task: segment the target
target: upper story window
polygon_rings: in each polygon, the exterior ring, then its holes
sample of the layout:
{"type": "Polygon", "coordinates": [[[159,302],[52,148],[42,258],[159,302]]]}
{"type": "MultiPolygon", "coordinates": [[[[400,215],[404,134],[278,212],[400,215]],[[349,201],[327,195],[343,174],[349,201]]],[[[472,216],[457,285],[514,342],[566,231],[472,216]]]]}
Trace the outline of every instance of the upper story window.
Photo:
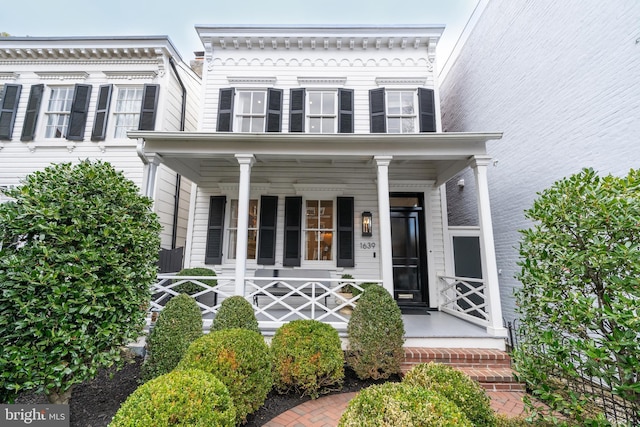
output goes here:
{"type": "Polygon", "coordinates": [[[348,89],[328,90],[292,89],[290,93],[289,132],[326,133],[354,133],[353,90],[348,89]]]}
{"type": "Polygon", "coordinates": [[[282,122],[282,103],[283,91],[279,89],[253,90],[237,90],[233,88],[220,88],[216,131],[221,132],[250,132],[254,133],[265,132],[281,132],[282,122]]]}
{"type": "Polygon", "coordinates": [[[370,112],[370,133],[403,133],[436,132],[436,125],[434,91],[430,89],[420,88],[416,90],[388,90],[382,88],[369,90],[370,112]]]}
{"type": "Polygon", "coordinates": [[[49,92],[48,108],[46,112],[46,119],[45,138],[66,138],[73,98],[74,87],[52,87],[49,92]]]}
{"type": "Polygon", "coordinates": [[[126,131],[138,128],[140,118],[143,95],[143,87],[117,87],[117,96],[113,113],[115,125],[114,129],[113,138],[120,139],[126,138],[126,131]]]}

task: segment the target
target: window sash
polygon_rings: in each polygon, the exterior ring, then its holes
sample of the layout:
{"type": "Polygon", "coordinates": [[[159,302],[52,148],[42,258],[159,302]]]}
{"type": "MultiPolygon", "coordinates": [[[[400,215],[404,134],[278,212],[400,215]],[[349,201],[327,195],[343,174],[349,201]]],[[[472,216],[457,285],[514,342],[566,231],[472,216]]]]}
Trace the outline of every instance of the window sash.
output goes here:
{"type": "MultiPolygon", "coordinates": [[[[255,260],[257,256],[258,216],[258,199],[251,199],[249,203],[248,240],[247,245],[247,260],[255,260]]],[[[229,237],[228,242],[228,254],[227,258],[231,260],[236,258],[237,241],[238,219],[238,199],[232,199],[230,205],[230,221],[228,229],[229,237]]]]}
{"type": "Polygon", "coordinates": [[[386,106],[387,128],[387,133],[417,133],[417,95],[415,91],[386,91],[386,106]]]}
{"type": "Polygon", "coordinates": [[[50,91],[50,95],[46,115],[47,119],[45,133],[45,138],[66,138],[73,99],[74,87],[53,87],[50,91]]]}
{"type": "Polygon", "coordinates": [[[267,91],[238,91],[236,98],[236,128],[241,132],[249,132],[253,133],[264,132],[265,128],[266,112],[266,105],[267,91]]]}
{"type": "Polygon", "coordinates": [[[333,200],[306,200],[305,218],[303,232],[305,238],[304,242],[305,252],[304,259],[307,261],[333,261],[334,235],[335,235],[334,222],[334,204],[333,200]]]}
{"type": "Polygon", "coordinates": [[[119,87],[114,112],[115,131],[114,129],[114,138],[126,138],[126,131],[138,128],[142,103],[143,87],[119,87]]]}
{"type": "Polygon", "coordinates": [[[309,133],[337,133],[337,91],[307,91],[307,128],[309,133]]]}

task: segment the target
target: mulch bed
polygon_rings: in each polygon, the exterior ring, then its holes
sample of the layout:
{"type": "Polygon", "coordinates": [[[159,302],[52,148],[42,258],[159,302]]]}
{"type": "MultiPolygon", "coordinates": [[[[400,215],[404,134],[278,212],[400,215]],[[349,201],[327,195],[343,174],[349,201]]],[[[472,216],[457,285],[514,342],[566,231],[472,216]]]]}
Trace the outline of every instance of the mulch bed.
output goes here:
{"type": "MultiPolygon", "coordinates": [[[[142,358],[137,356],[118,371],[114,369],[102,370],[94,380],[76,386],[73,391],[70,403],[70,427],[106,427],[124,400],[139,386],[140,370],[142,358]]],[[[310,399],[291,394],[281,395],[275,392],[271,392],[264,404],[258,411],[248,417],[245,427],[259,427],[276,416],[310,399]]],[[[352,392],[360,390],[370,385],[387,381],[400,381],[399,377],[395,376],[387,380],[359,380],[352,370],[346,368],[345,373],[345,380],[341,389],[333,391],[329,394],[352,392]]],[[[42,395],[36,395],[32,393],[23,393],[17,398],[16,403],[32,404],[47,403],[46,398],[42,395]]]]}

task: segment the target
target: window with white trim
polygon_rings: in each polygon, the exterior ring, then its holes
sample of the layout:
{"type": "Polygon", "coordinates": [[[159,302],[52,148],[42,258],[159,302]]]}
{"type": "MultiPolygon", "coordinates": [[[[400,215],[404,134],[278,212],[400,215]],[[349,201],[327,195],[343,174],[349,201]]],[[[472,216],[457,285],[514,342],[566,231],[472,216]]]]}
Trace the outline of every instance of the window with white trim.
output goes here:
{"type": "Polygon", "coordinates": [[[386,105],[387,133],[417,133],[417,96],[415,91],[403,90],[386,90],[386,105]]]}
{"type": "Polygon", "coordinates": [[[113,114],[115,126],[114,134],[114,138],[119,138],[123,139],[127,138],[126,131],[133,129],[138,129],[143,95],[143,86],[137,86],[135,87],[118,87],[115,108],[113,114]]]}
{"type": "Polygon", "coordinates": [[[319,91],[307,90],[307,128],[309,133],[337,133],[337,91],[319,91]]]}
{"type": "Polygon", "coordinates": [[[334,215],[334,204],[333,200],[307,200],[305,207],[305,218],[303,231],[304,237],[305,252],[304,259],[308,261],[329,261],[333,260],[334,215]]]}
{"type": "Polygon", "coordinates": [[[266,105],[267,94],[266,90],[238,90],[236,96],[235,118],[236,122],[234,129],[240,132],[260,133],[265,131],[266,105]]]}
{"type": "MultiPolygon", "coordinates": [[[[247,260],[255,260],[257,255],[258,218],[258,199],[251,199],[249,203],[248,240],[247,245],[247,260]]],[[[238,222],[238,199],[232,199],[230,205],[230,221],[228,229],[229,236],[228,241],[227,259],[236,259],[236,257],[238,222]]]]}
{"type": "Polygon", "coordinates": [[[45,138],[66,138],[74,92],[74,86],[67,87],[51,87],[49,93],[49,97],[47,110],[45,114],[46,118],[45,138]]]}

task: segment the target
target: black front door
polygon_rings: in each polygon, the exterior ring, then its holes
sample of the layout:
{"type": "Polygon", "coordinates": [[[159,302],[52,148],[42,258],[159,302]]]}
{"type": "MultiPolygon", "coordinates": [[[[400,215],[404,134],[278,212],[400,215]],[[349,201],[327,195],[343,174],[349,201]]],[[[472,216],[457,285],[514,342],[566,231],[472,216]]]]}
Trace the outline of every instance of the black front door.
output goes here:
{"type": "Polygon", "coordinates": [[[400,195],[391,197],[391,221],[394,288],[394,296],[399,305],[428,305],[428,295],[426,283],[426,266],[423,210],[421,197],[415,196],[409,196],[400,195]]]}

